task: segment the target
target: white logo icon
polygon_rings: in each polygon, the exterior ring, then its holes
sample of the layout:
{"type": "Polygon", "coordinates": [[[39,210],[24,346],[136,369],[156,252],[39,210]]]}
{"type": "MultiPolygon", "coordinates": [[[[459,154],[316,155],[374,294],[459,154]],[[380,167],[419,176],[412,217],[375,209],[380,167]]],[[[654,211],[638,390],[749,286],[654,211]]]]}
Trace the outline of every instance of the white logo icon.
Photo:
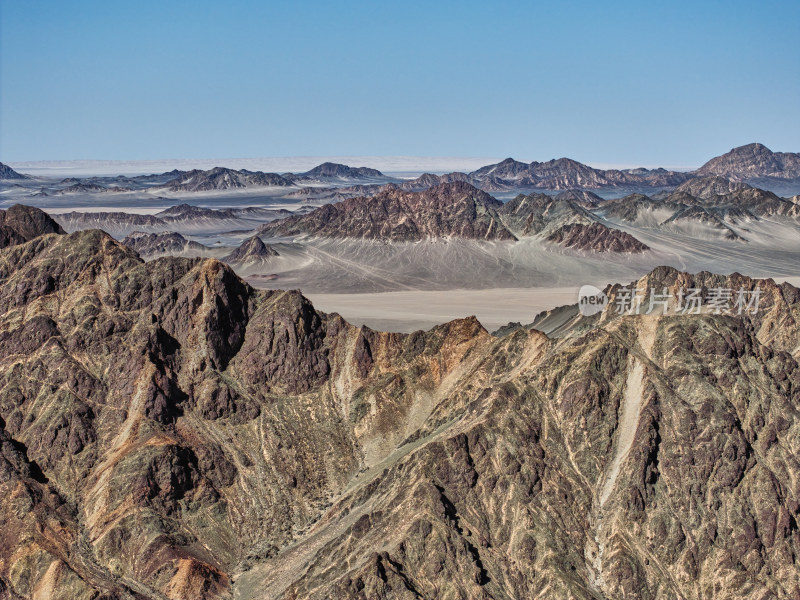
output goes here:
{"type": "Polygon", "coordinates": [[[580,313],[585,316],[591,316],[601,312],[608,305],[608,297],[603,291],[592,285],[583,285],[579,291],[578,307],[580,313]]]}

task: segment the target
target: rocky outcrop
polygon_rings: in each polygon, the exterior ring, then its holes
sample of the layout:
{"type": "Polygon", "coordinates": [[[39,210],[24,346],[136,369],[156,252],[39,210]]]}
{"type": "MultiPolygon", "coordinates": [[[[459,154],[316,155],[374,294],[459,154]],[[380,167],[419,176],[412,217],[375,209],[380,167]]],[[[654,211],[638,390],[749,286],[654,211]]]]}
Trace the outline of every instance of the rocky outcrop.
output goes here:
{"type": "Polygon", "coordinates": [[[599,222],[595,222],[590,224],[574,223],[562,226],[547,237],[547,240],[558,244],[562,246],[580,250],[595,252],[628,253],[637,253],[650,249],[647,245],[641,242],[629,233],[609,227],[599,222]]]}
{"type": "Polygon", "coordinates": [[[422,192],[408,192],[395,188],[389,188],[372,197],[353,198],[318,208],[307,215],[292,217],[264,225],[259,230],[260,234],[276,237],[306,235],[336,238],[354,238],[399,241],[412,241],[453,236],[470,239],[501,240],[514,240],[515,236],[503,225],[498,215],[503,203],[462,181],[440,185],[422,192]]]}
{"type": "Polygon", "coordinates": [[[48,215],[39,209],[32,207],[17,204],[4,211],[0,209],[0,249],[29,241],[39,236],[50,233],[61,234],[65,233],[61,226],[48,215]]]}

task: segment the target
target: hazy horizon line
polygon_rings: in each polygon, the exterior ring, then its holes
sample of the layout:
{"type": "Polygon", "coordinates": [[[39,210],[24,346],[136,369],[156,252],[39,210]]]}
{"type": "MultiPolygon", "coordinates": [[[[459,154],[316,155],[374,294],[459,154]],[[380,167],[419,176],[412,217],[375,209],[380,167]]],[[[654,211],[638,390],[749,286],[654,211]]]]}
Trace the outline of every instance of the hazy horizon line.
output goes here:
{"type": "MultiPolygon", "coordinates": [[[[115,175],[149,174],[156,171],[163,172],[177,168],[181,170],[200,169],[206,170],[215,167],[255,170],[269,172],[300,172],[309,170],[324,162],[333,162],[355,167],[371,167],[386,173],[429,172],[441,173],[450,172],[470,172],[485,166],[498,163],[508,157],[379,155],[307,155],[301,156],[202,158],[116,159],[53,159],[4,162],[17,171],[32,171],[41,176],[64,174],[115,175]]],[[[661,168],[677,171],[691,171],[697,169],[697,165],[656,165],[613,163],[590,161],[578,161],[593,168],[606,170],[611,169],[661,168]]],[[[531,163],[536,159],[514,158],[520,162],[531,163]]]]}

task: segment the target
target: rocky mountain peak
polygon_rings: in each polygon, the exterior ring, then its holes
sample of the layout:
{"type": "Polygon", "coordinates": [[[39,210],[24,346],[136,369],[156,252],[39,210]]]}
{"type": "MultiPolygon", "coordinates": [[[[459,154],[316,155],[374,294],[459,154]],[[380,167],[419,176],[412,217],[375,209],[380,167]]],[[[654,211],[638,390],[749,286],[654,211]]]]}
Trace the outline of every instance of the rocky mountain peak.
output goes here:
{"type": "Polygon", "coordinates": [[[700,175],[719,175],[739,180],[744,180],[762,177],[775,177],[780,179],[795,178],[800,177],[800,153],[792,153],[774,152],[762,144],[758,143],[753,143],[734,148],[727,153],[709,160],[696,173],[700,175]]]}
{"type": "Polygon", "coordinates": [[[63,234],[65,233],[61,226],[52,219],[48,214],[37,208],[16,204],[4,211],[0,209],[0,248],[29,241],[39,236],[50,233],[63,234]]]}
{"type": "Polygon", "coordinates": [[[259,236],[254,236],[244,241],[240,246],[229,255],[225,257],[224,261],[230,263],[243,263],[263,260],[280,254],[271,246],[264,243],[259,236]]]}

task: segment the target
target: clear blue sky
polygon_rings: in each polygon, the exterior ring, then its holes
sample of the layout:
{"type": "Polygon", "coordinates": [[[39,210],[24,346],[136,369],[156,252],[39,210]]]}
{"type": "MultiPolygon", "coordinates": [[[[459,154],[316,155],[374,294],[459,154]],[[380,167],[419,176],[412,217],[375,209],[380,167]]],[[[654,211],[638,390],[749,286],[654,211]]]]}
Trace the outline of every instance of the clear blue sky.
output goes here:
{"type": "Polygon", "coordinates": [[[527,160],[569,156],[586,162],[643,165],[696,165],[737,145],[759,140],[775,150],[800,151],[800,5],[799,1],[617,2],[325,2],[91,1],[1,0],[0,160],[197,158],[322,155],[511,156],[527,160]]]}

